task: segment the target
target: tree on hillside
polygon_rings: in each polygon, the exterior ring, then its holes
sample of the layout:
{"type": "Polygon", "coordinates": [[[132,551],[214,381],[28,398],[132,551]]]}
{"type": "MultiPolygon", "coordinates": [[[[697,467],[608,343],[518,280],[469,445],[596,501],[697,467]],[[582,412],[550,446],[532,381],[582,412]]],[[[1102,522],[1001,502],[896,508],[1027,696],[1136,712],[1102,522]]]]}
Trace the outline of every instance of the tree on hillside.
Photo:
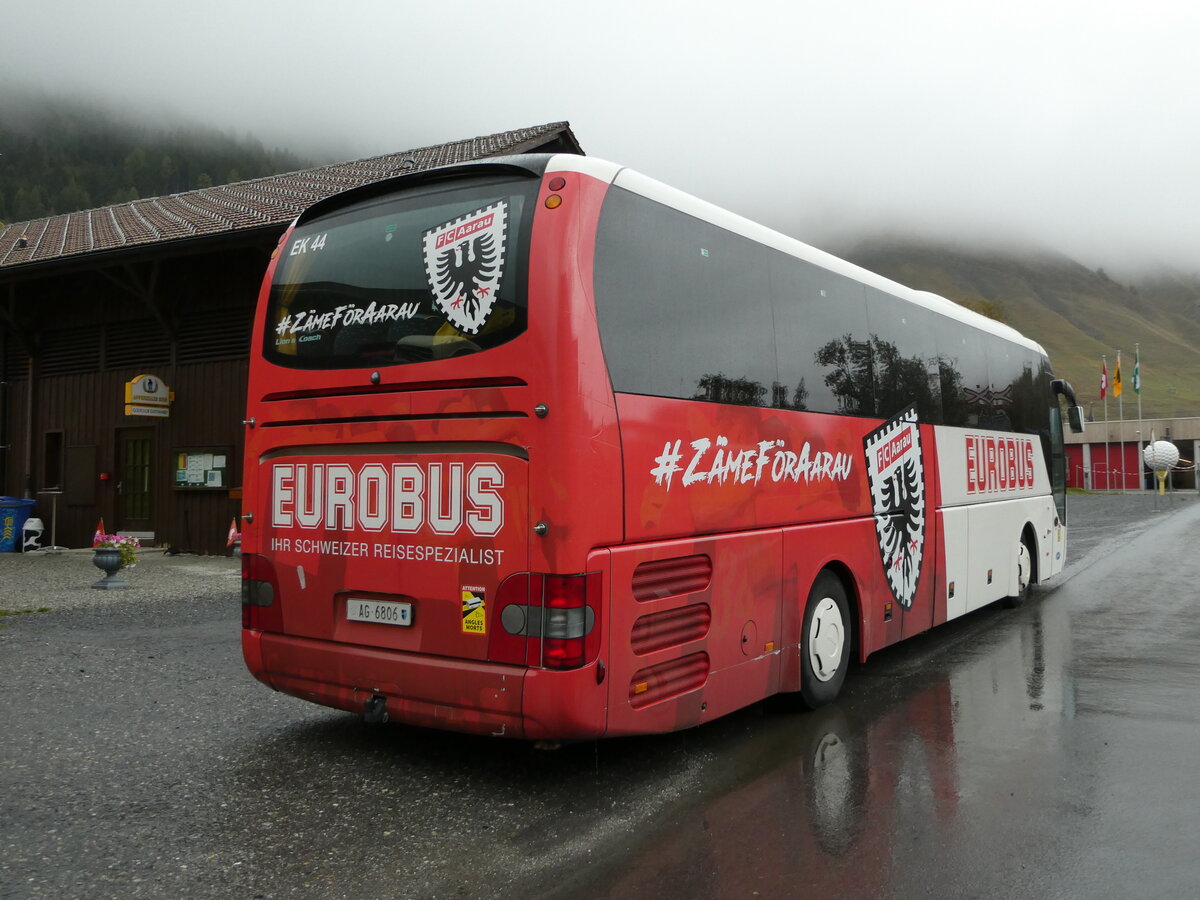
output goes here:
{"type": "Polygon", "coordinates": [[[962,297],[955,302],[980,314],[999,322],[1006,323],[1006,317],[1004,312],[1003,305],[1000,301],[990,300],[980,297],[962,297]]]}
{"type": "Polygon", "coordinates": [[[88,209],[92,206],[90,195],[78,182],[75,177],[71,177],[66,184],[59,190],[54,199],[55,209],[72,211],[88,209]]]}
{"type": "Polygon", "coordinates": [[[7,217],[9,221],[23,221],[35,219],[45,215],[44,210],[48,208],[37,185],[32,186],[18,186],[13,197],[11,214],[7,217]]]}
{"type": "Polygon", "coordinates": [[[263,177],[312,165],[290,153],[265,149],[260,142],[198,127],[158,130],[120,119],[117,115],[78,103],[18,95],[6,96],[0,111],[0,220],[14,222],[213,186],[213,174],[230,173],[230,181],[263,177]]]}

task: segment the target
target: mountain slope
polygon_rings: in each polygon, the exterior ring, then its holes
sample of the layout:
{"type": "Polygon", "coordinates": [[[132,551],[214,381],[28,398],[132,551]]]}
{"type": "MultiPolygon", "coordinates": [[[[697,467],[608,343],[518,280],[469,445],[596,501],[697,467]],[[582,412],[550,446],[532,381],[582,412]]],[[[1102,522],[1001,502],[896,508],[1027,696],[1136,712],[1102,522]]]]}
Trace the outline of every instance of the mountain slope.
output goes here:
{"type": "Polygon", "coordinates": [[[267,149],[253,137],[237,138],[210,128],[164,121],[149,124],[108,109],[69,100],[23,93],[10,90],[0,108],[0,221],[15,222],[269,175],[307,167],[310,163],[287,151],[267,149]]]}
{"type": "MultiPolygon", "coordinates": [[[[1167,272],[1139,279],[1138,285],[1119,284],[1101,270],[1092,271],[1065,257],[1047,252],[1008,254],[889,240],[864,241],[841,255],[860,265],[916,289],[932,291],[964,305],[994,309],[1003,320],[1046,347],[1058,376],[1069,379],[1085,409],[1092,403],[1095,418],[1103,419],[1103,406],[1099,399],[1100,356],[1107,355],[1110,380],[1115,377],[1117,349],[1122,351],[1124,418],[1137,418],[1137,396],[1132,387],[1135,342],[1140,343],[1143,417],[1200,416],[1200,284],[1196,277],[1167,272]]],[[[1108,418],[1118,418],[1118,402],[1109,391],[1108,418]]]]}

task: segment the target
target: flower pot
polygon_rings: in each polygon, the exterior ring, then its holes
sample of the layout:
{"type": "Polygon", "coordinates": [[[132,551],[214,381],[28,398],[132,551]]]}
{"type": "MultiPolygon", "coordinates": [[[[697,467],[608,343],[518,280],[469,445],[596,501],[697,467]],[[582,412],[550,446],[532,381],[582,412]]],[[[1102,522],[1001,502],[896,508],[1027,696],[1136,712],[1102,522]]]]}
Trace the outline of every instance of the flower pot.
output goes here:
{"type": "Polygon", "coordinates": [[[118,573],[122,566],[120,549],[112,547],[96,547],[94,551],[93,564],[107,575],[91,586],[96,589],[121,589],[131,587],[128,583],[121,578],[118,573]]]}

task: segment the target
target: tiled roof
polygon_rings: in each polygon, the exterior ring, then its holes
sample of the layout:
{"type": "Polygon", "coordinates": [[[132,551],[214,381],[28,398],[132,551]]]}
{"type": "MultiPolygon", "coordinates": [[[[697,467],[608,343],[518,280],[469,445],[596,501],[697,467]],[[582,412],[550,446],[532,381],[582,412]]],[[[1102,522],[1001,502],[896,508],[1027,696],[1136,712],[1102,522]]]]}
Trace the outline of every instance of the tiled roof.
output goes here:
{"type": "Polygon", "coordinates": [[[0,270],[89,254],[217,235],[242,230],[284,225],[313,203],[341,191],[402,174],[497,155],[530,151],[558,140],[567,147],[579,149],[567,122],[558,122],[302,171],[55,216],[0,227],[0,270]]]}

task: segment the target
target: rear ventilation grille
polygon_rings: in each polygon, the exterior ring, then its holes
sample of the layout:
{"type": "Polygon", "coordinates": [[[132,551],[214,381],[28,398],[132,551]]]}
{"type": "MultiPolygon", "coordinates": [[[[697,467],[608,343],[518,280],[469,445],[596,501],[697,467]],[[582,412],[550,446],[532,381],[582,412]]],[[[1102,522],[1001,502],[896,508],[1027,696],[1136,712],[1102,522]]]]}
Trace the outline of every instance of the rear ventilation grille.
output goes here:
{"type": "Polygon", "coordinates": [[[698,688],[705,684],[709,670],[709,658],[707,653],[699,652],[671,661],[643,669],[636,673],[631,681],[629,695],[631,708],[640,709],[698,688]]]}
{"type": "Polygon", "coordinates": [[[640,617],[633,626],[630,645],[636,654],[642,655],[684,644],[702,638],[708,633],[711,621],[711,607],[706,603],[700,603],[640,617]]]}
{"type": "Polygon", "coordinates": [[[643,602],[705,590],[711,581],[712,561],[706,554],[662,560],[651,561],[639,564],[633,573],[632,588],[635,599],[643,602]]]}

